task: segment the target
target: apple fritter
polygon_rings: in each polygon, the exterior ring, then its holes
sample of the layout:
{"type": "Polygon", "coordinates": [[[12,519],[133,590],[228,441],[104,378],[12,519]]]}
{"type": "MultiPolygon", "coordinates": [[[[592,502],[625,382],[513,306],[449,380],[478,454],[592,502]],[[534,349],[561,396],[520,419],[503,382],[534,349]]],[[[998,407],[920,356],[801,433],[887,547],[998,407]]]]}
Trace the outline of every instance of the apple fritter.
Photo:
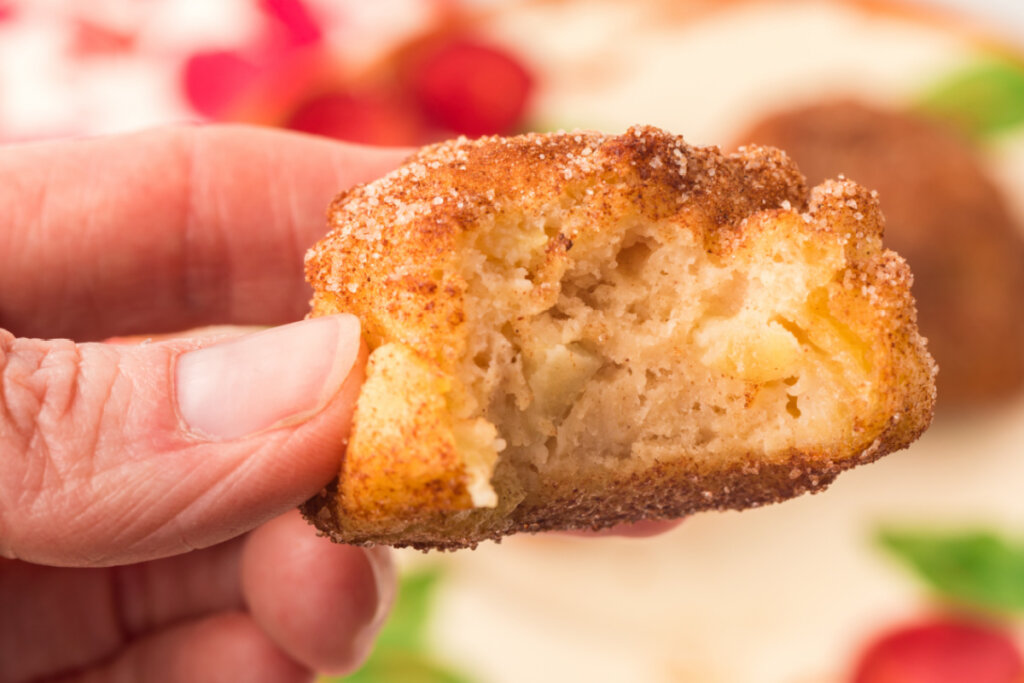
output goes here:
{"type": "Polygon", "coordinates": [[[331,233],[308,253],[305,272],[314,289],[312,316],[345,311],[360,316],[371,355],[339,478],[302,508],[312,522],[337,541],[453,549],[520,531],[606,527],[635,520],[669,518],[704,510],[754,507],[825,488],[841,471],[906,446],[926,428],[933,412],[935,367],[916,328],[910,270],[898,255],[881,247],[882,218],[874,194],[848,181],[828,181],[809,191],[798,169],[777,149],[750,147],[729,156],[650,127],[634,127],[619,137],[585,132],[453,140],[425,148],[392,174],[339,196],[330,208],[331,233]]]}

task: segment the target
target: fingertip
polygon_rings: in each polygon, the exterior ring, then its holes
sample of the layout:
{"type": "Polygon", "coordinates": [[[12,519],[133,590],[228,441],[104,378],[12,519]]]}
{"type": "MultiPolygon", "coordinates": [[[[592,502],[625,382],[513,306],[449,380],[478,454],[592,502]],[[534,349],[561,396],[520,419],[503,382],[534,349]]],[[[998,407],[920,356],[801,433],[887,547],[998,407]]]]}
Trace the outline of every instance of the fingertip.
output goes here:
{"type": "Polygon", "coordinates": [[[386,549],[366,549],[336,544],[318,536],[296,513],[289,513],[254,531],[247,540],[242,557],[242,582],[245,599],[254,618],[282,649],[298,661],[316,670],[338,674],[351,672],[368,656],[377,632],[385,619],[394,595],[394,570],[386,549]]]}

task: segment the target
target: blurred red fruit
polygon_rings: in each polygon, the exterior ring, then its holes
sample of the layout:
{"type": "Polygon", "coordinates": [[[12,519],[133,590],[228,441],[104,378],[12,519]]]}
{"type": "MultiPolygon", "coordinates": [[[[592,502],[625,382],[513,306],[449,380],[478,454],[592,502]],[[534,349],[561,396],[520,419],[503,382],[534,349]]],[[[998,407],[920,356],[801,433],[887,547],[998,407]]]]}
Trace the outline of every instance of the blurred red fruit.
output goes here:
{"type": "Polygon", "coordinates": [[[260,7],[271,17],[277,21],[287,34],[288,42],[294,45],[305,45],[317,42],[322,38],[322,32],[318,23],[302,0],[260,0],[260,7]]]}
{"type": "Polygon", "coordinates": [[[300,106],[285,123],[285,127],[295,130],[359,143],[389,146],[415,145],[423,142],[422,130],[415,116],[400,102],[385,95],[371,94],[331,93],[311,100],[300,106]]]}
{"type": "Polygon", "coordinates": [[[185,63],[182,77],[185,94],[191,104],[198,112],[211,117],[220,117],[226,114],[245,92],[257,82],[263,70],[260,66],[232,51],[211,51],[198,53],[190,56],[185,63]]]}
{"type": "Polygon", "coordinates": [[[1015,644],[1006,633],[990,625],[960,620],[941,619],[908,626],[885,634],[869,646],[862,656],[853,679],[853,683],[1021,683],[1024,679],[1024,662],[1015,644]]]}
{"type": "Polygon", "coordinates": [[[509,133],[514,131],[522,119],[533,84],[532,76],[514,57],[498,48],[460,39],[436,47],[416,59],[411,68],[410,87],[425,115],[431,122],[455,132],[472,136],[509,133]]]}

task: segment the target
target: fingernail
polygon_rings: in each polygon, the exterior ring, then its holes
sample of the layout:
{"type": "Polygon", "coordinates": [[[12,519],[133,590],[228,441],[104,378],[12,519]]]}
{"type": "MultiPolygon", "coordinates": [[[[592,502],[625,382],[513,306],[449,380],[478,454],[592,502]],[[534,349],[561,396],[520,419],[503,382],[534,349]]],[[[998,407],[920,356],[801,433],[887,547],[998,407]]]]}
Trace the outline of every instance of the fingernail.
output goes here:
{"type": "Polygon", "coordinates": [[[359,352],[360,328],[358,320],[349,314],[311,319],[255,333],[188,352],[178,357],[175,370],[175,385],[178,412],[189,432],[211,440],[231,440],[273,428],[303,422],[319,412],[338,391],[351,371],[359,352]]]}

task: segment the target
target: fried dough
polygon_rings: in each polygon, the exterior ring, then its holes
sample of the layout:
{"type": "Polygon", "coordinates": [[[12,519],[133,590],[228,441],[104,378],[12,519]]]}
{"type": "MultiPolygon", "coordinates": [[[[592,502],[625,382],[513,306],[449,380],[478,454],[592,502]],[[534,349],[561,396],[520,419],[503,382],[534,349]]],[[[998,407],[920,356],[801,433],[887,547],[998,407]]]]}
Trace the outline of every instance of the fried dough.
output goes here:
{"type": "Polygon", "coordinates": [[[796,167],[778,150],[750,147],[732,155],[694,146],[653,127],[636,127],[617,137],[585,132],[450,141],[425,148],[387,177],[338,196],[328,214],[333,231],[307,254],[306,274],[314,289],[311,315],[352,312],[361,318],[371,355],[339,478],[302,507],[307,518],[337,542],[455,549],[520,531],[601,528],[636,520],[678,517],[702,510],[750,508],[825,488],[839,472],[910,444],[931,422],[935,367],[916,328],[909,269],[901,258],[881,246],[882,219],[874,195],[851,182],[827,182],[809,191],[796,167]]]}

